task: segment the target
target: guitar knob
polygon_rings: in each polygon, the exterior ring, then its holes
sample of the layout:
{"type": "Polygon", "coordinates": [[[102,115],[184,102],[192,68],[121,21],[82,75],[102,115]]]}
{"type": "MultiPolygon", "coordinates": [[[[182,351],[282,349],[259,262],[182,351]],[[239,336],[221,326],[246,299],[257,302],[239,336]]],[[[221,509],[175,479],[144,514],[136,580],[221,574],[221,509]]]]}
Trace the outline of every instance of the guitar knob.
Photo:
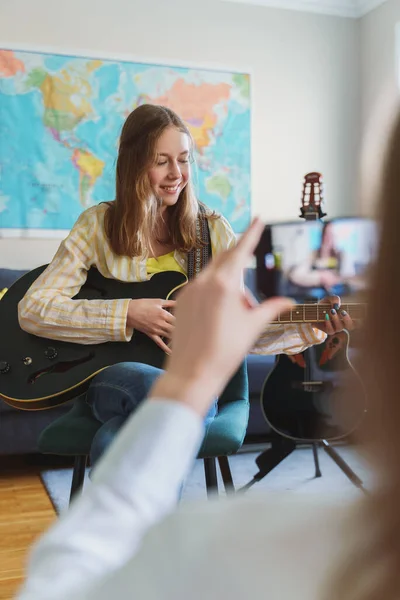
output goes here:
{"type": "Polygon", "coordinates": [[[10,370],[11,369],[10,364],[6,361],[0,361],[0,374],[7,374],[10,370]]]}
{"type": "Polygon", "coordinates": [[[51,347],[46,348],[45,352],[44,353],[47,359],[52,360],[56,358],[58,354],[56,348],[49,346],[51,347]]]}

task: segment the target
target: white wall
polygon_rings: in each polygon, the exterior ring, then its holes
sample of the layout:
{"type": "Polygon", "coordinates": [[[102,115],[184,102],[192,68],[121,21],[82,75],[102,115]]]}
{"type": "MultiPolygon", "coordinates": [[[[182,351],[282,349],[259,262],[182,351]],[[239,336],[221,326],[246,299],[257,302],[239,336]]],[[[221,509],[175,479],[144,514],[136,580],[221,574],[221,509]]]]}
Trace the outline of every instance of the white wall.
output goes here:
{"type": "Polygon", "coordinates": [[[375,210],[376,190],[374,180],[378,177],[388,132],[398,105],[398,67],[396,63],[396,23],[400,22],[400,0],[388,0],[382,5],[368,14],[360,20],[361,78],[361,102],[363,161],[364,165],[361,199],[363,212],[374,214],[375,210]]]}
{"type": "MultiPolygon", "coordinates": [[[[302,179],[306,172],[319,169],[324,175],[326,187],[326,206],[329,216],[354,213],[357,181],[354,175],[357,167],[360,126],[359,101],[359,26],[356,20],[206,0],[61,0],[0,0],[0,45],[8,43],[30,45],[34,48],[47,47],[80,53],[85,50],[111,54],[127,54],[140,59],[169,61],[174,64],[184,61],[206,66],[213,65],[253,71],[253,139],[252,158],[253,180],[252,211],[267,220],[291,219],[298,217],[302,179]]],[[[0,239],[0,265],[5,263],[4,255],[9,249],[12,254],[7,264],[30,267],[50,259],[55,247],[54,241],[31,242],[0,239]]]]}

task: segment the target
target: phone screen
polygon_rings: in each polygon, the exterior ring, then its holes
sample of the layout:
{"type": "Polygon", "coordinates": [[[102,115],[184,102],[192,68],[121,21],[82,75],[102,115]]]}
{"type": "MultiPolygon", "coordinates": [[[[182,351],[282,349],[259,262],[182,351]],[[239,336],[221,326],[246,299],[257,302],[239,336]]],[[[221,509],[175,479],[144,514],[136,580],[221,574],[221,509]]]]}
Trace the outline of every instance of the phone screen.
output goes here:
{"type": "Polygon", "coordinates": [[[369,269],[376,255],[377,235],[377,225],[370,219],[348,217],[324,221],[300,221],[270,224],[266,226],[255,252],[256,264],[256,282],[258,299],[268,298],[279,295],[288,296],[298,302],[317,301],[329,294],[345,296],[347,300],[355,300],[367,289],[369,269]]]}

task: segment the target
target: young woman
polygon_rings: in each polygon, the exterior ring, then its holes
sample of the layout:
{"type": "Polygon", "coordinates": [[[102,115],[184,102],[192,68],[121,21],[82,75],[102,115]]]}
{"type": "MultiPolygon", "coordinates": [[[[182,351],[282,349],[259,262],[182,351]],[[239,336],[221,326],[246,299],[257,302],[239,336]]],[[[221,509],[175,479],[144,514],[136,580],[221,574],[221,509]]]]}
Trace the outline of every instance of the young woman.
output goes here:
{"type": "MultiPolygon", "coordinates": [[[[44,273],[36,280],[19,304],[19,322],[23,329],[38,336],[86,344],[94,344],[110,341],[130,341],[135,330],[145,333],[168,354],[170,350],[162,338],[171,338],[176,318],[167,309],[174,309],[176,302],[160,299],[72,300],[86,280],[88,268],[95,266],[103,276],[129,282],[145,281],[157,272],[171,270],[187,273],[187,253],[200,244],[196,234],[196,220],[199,210],[199,203],[194,194],[191,182],[191,164],[193,160],[193,142],[187,127],[173,111],[162,106],[141,105],[129,115],[122,129],[116,171],[116,196],[114,201],[102,203],[83,212],[44,273]]],[[[109,367],[94,378],[87,394],[87,399],[96,418],[104,423],[93,440],[92,465],[108,445],[127,417],[144,398],[161,371],[151,366],[135,363],[123,363],[109,367]]],[[[265,330],[254,351],[260,353],[296,353],[325,339],[325,332],[331,333],[352,325],[348,315],[342,321],[333,309],[332,320],[320,329],[308,325],[275,325],[265,330]]],[[[207,216],[213,257],[236,244],[235,236],[227,220],[209,210],[207,216]]],[[[216,401],[205,418],[209,421],[217,413],[216,401]]],[[[332,297],[332,304],[338,303],[338,297],[332,297]]]]}

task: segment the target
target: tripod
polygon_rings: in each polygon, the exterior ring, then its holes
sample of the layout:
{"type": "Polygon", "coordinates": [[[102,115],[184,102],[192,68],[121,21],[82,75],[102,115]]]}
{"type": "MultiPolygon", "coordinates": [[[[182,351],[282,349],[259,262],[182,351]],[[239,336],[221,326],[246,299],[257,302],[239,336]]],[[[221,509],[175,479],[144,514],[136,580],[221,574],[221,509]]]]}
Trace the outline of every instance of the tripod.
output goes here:
{"type": "MultiPolygon", "coordinates": [[[[286,437],[282,435],[273,439],[271,448],[261,453],[256,460],[259,471],[250,482],[238,490],[238,492],[245,492],[256,483],[262,479],[295,450],[298,442],[311,443],[313,452],[315,467],[315,477],[321,477],[318,453],[318,448],[321,446],[354,485],[366,494],[367,492],[361,480],[330,444],[326,439],[311,440],[309,434],[300,440],[300,436],[286,437]]],[[[317,172],[307,173],[304,179],[301,210],[300,217],[308,221],[319,221],[327,215],[322,210],[321,204],[323,200],[322,185],[322,175],[317,172]]],[[[316,363],[317,370],[320,362],[306,360],[306,371],[307,375],[305,381],[295,381],[295,385],[289,390],[285,384],[286,376],[281,374],[276,380],[276,384],[272,386],[276,396],[276,389],[283,385],[290,397],[294,390],[295,397],[299,389],[306,393],[314,391],[309,382],[314,383],[310,364],[316,363]]],[[[321,288],[327,296],[332,295],[332,290],[327,289],[321,280],[321,288]]],[[[305,301],[310,302],[318,302],[319,298],[311,296],[305,301]]],[[[322,380],[316,382],[323,391],[324,378],[319,375],[322,380]]],[[[274,253],[271,236],[268,252],[274,253]]],[[[320,251],[322,247],[326,223],[323,227],[320,251]]],[[[284,426],[279,429],[284,432],[284,426]]],[[[332,247],[328,251],[333,252],[332,247]]],[[[318,391],[318,385],[314,390],[318,391]]],[[[334,256],[338,255],[335,250],[334,256]]],[[[311,351],[306,349],[307,354],[311,351]]],[[[347,352],[345,358],[347,363],[347,352]]],[[[325,436],[328,436],[325,430],[325,436]]]]}
{"type": "MultiPolygon", "coordinates": [[[[296,442],[284,437],[274,439],[270,448],[261,453],[256,460],[259,471],[252,480],[239,489],[238,492],[245,492],[256,483],[260,481],[296,449],[296,442]]],[[[330,457],[339,467],[354,485],[366,495],[368,491],[365,489],[361,480],[337,452],[332,447],[327,440],[321,440],[317,442],[312,442],[312,447],[315,466],[315,478],[322,476],[319,463],[318,451],[318,447],[322,447],[330,457]]]]}

